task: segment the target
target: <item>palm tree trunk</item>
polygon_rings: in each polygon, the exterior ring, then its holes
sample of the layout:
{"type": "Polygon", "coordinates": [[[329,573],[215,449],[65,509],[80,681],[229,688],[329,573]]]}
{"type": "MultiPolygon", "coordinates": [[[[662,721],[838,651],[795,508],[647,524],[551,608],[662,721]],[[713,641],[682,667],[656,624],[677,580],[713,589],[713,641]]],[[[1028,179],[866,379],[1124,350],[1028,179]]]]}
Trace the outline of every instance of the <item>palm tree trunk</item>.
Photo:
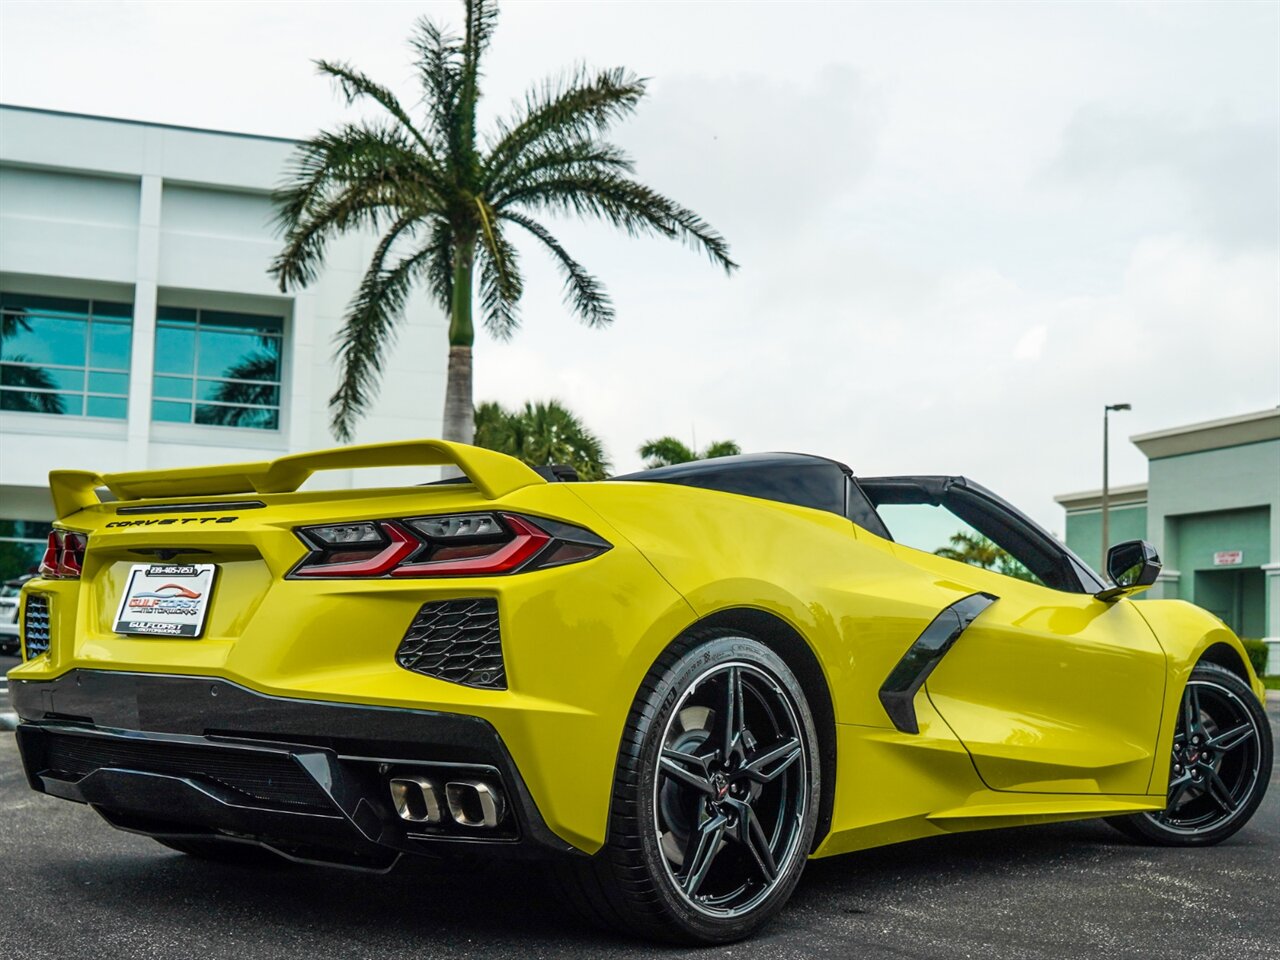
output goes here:
{"type": "Polygon", "coordinates": [[[472,346],[450,345],[449,354],[443,426],[443,439],[470,444],[474,438],[474,414],[472,396],[472,346]]]}
{"type": "Polygon", "coordinates": [[[443,423],[443,439],[470,444],[474,438],[474,417],[472,363],[472,349],[474,334],[471,314],[472,296],[473,242],[460,245],[456,255],[454,269],[449,337],[450,342],[443,423]]]}

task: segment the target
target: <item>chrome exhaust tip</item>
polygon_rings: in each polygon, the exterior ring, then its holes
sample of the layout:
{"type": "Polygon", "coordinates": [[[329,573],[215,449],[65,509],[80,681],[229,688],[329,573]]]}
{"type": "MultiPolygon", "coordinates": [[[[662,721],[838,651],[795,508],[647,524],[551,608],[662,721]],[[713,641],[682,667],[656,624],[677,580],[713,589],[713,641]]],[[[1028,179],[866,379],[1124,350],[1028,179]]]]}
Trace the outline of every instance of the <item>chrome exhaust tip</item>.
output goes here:
{"type": "Polygon", "coordinates": [[[502,821],[505,813],[505,802],[500,788],[482,780],[459,780],[447,782],[445,790],[449,813],[457,824],[463,827],[493,829],[502,821]]]}
{"type": "Polygon", "coordinates": [[[421,776],[402,776],[389,779],[390,794],[398,816],[405,821],[417,823],[439,823],[442,819],[442,811],[437,789],[433,782],[421,776]]]}

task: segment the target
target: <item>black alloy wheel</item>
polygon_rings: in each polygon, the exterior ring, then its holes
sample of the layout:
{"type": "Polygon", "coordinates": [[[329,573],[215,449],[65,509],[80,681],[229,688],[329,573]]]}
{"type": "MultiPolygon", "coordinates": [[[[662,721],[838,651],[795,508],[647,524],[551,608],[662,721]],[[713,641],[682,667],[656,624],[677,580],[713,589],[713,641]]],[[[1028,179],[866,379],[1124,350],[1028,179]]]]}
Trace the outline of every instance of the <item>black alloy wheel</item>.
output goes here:
{"type": "Polygon", "coordinates": [[[1264,710],[1248,684],[1223,667],[1202,663],[1194,669],[1183,692],[1172,745],[1166,807],[1162,810],[1113,819],[1113,823],[1129,836],[1158,844],[1184,846],[1209,845],[1221,842],[1245,825],[1260,804],[1269,781],[1273,758],[1272,736],[1264,710]]]}
{"type": "Polygon", "coordinates": [[[797,712],[778,682],[758,667],[746,662],[733,661],[710,668],[689,685],[666,724],[654,787],[654,829],[670,879],[690,906],[710,916],[731,917],[743,916],[768,896],[780,878],[780,866],[793,858],[802,835],[807,805],[807,764],[797,712]]]}
{"type": "Polygon", "coordinates": [[[747,937],[781,909],[798,881],[813,842],[819,796],[818,746],[814,725],[802,688],[789,668],[776,654],[757,641],[721,629],[689,636],[662,656],[640,689],[622,740],[611,813],[609,837],[605,848],[587,862],[567,865],[562,877],[571,902],[595,921],[649,937],[695,943],[723,943],[747,937]]]}

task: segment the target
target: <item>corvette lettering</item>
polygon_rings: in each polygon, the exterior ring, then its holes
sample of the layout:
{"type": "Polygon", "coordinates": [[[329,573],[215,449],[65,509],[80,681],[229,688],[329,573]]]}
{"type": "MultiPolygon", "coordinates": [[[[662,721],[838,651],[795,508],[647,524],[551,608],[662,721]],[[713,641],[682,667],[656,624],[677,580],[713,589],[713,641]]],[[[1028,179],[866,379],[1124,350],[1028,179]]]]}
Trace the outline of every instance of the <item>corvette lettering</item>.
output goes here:
{"type": "Polygon", "coordinates": [[[174,518],[161,518],[141,520],[120,520],[108,522],[105,526],[109,528],[162,525],[184,525],[193,523],[202,525],[208,523],[228,523],[236,521],[241,518],[235,516],[211,517],[198,518],[194,517],[174,518]]]}

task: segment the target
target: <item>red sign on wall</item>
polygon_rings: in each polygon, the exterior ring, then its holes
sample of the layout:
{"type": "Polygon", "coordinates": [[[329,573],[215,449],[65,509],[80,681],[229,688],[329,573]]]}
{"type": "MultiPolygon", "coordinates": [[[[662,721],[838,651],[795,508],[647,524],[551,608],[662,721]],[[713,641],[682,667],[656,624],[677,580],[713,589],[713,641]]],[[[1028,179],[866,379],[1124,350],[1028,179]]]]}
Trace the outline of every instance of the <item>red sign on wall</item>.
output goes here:
{"type": "Polygon", "coordinates": [[[1213,562],[1214,566],[1228,566],[1241,565],[1243,561],[1243,551],[1240,550],[1216,551],[1213,556],[1213,562]]]}

